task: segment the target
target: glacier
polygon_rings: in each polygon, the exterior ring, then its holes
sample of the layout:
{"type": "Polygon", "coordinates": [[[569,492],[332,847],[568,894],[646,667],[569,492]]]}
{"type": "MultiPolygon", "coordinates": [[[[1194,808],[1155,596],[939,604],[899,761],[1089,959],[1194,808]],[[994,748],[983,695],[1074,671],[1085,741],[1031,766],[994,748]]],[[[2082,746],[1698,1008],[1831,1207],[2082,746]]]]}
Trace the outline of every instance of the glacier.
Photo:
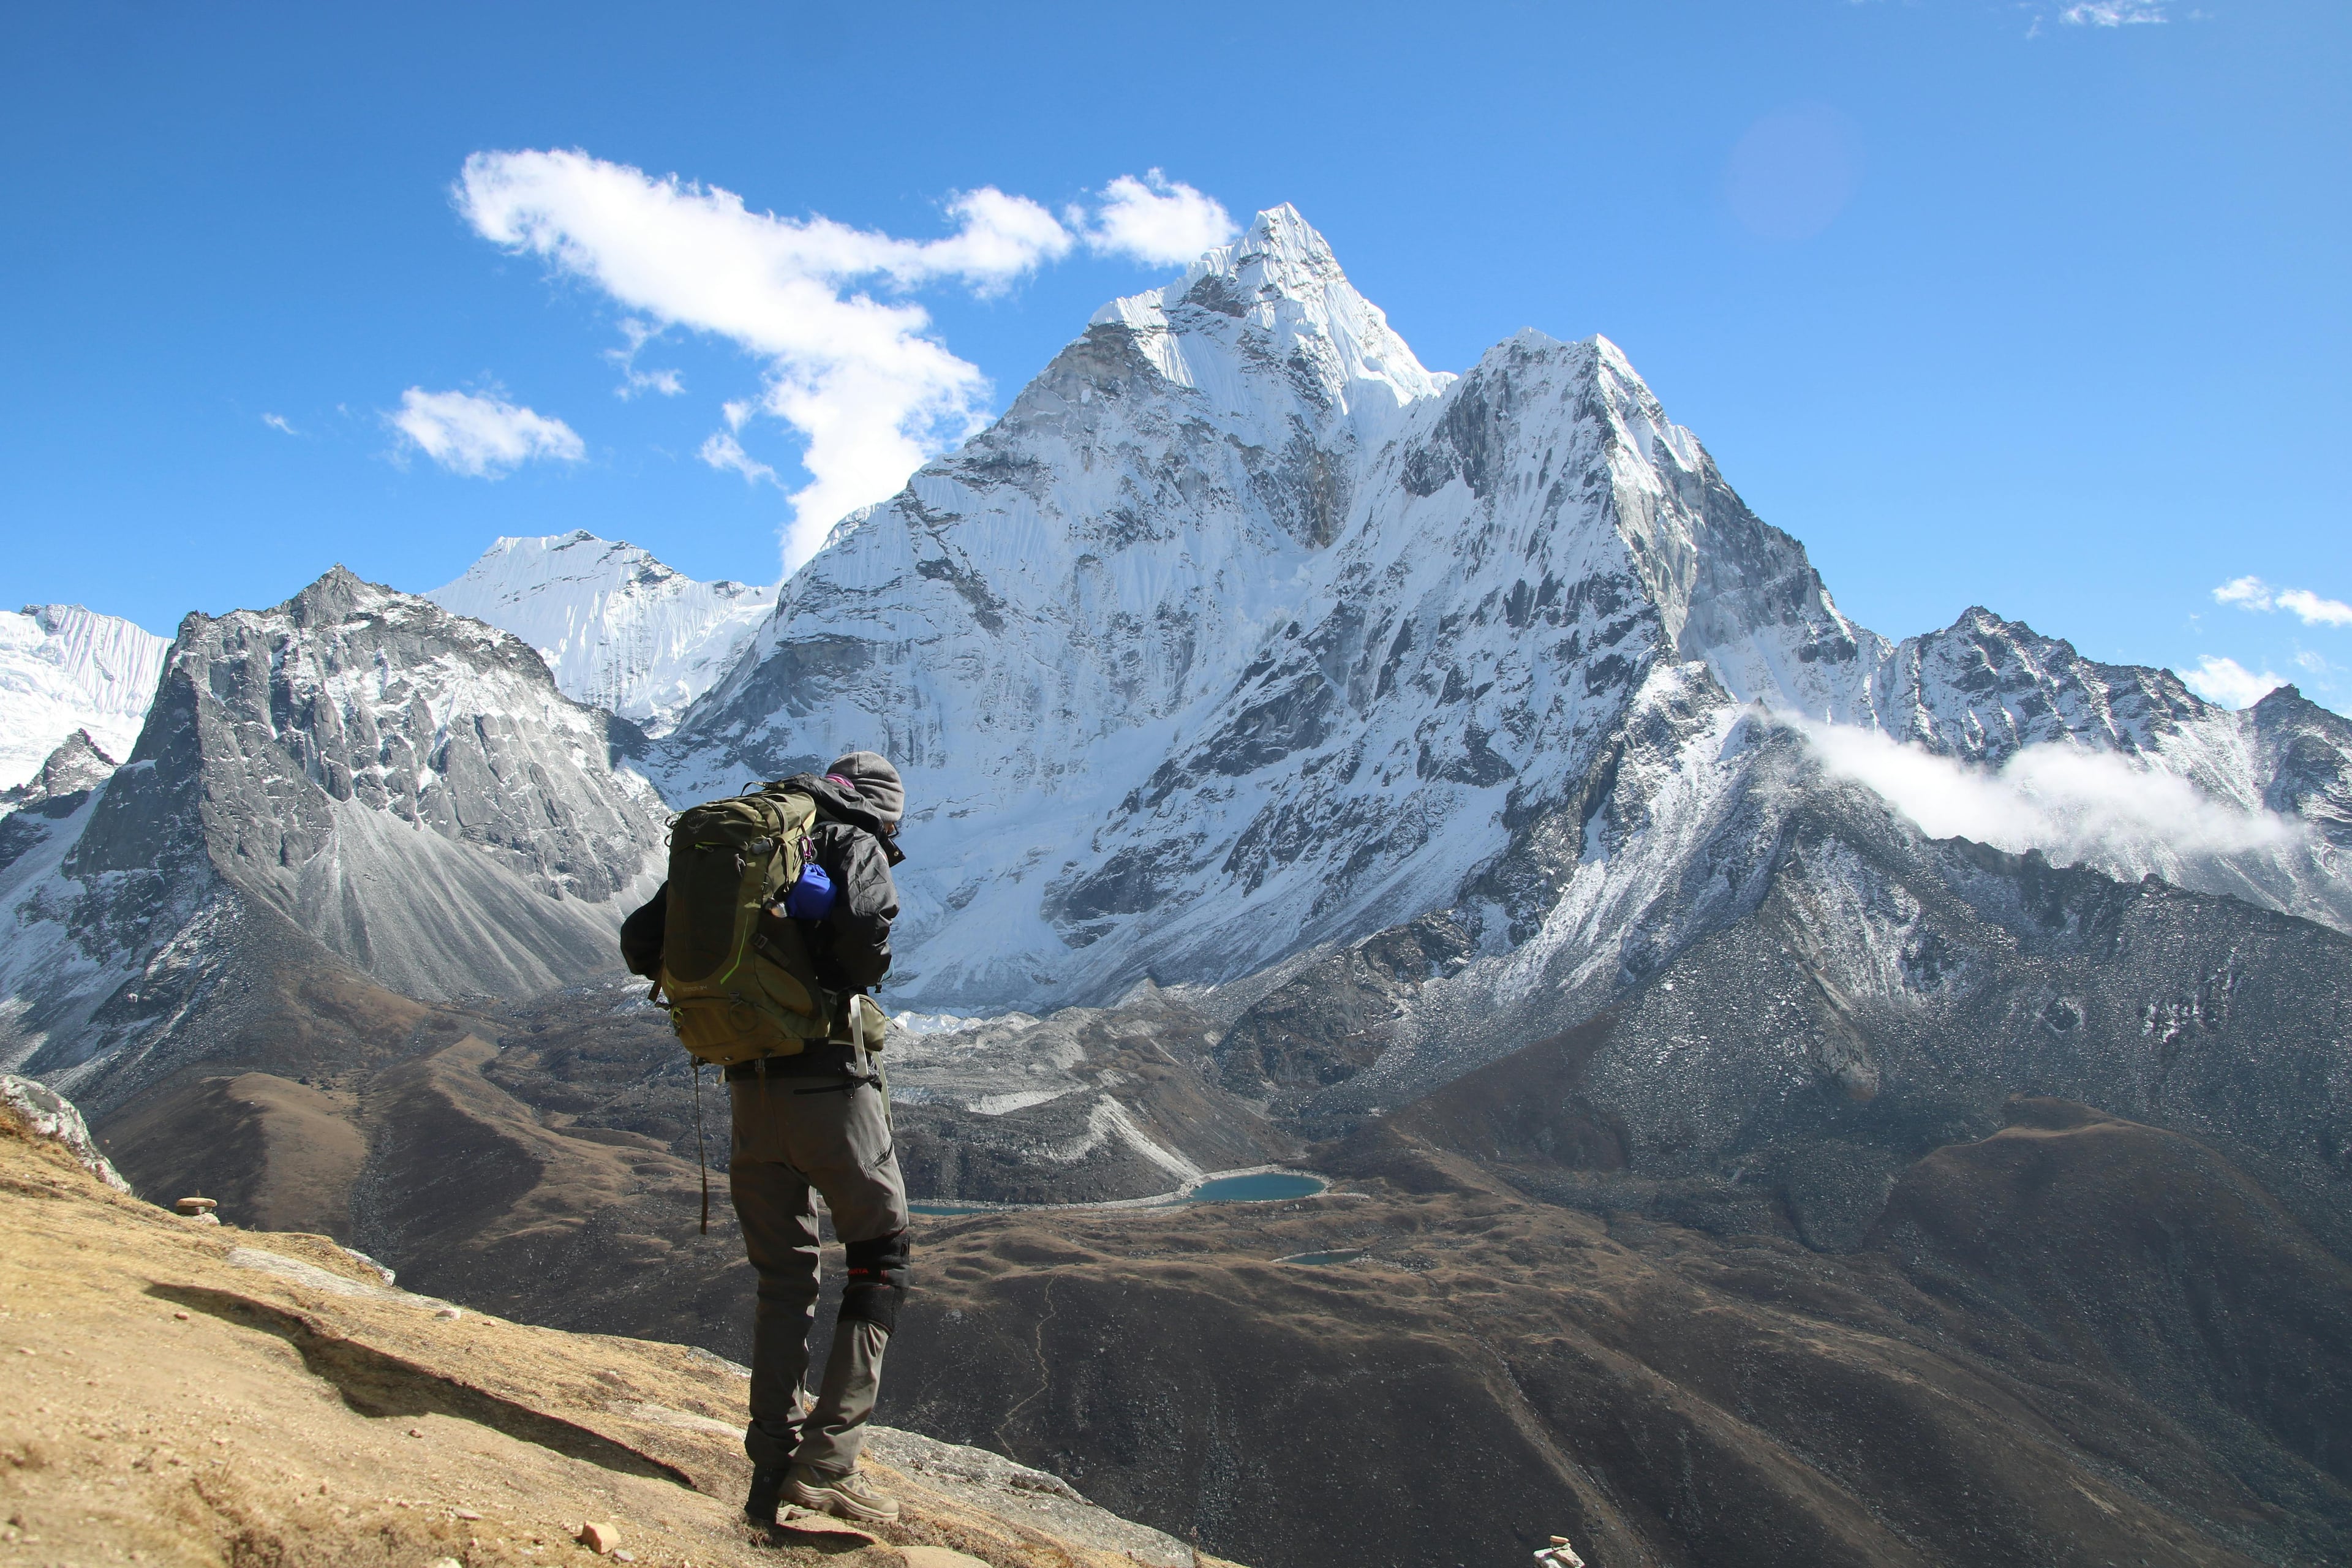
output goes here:
{"type": "Polygon", "coordinates": [[[777,590],[725,580],[705,583],[688,577],[625,542],[608,542],[583,530],[551,537],[501,537],[458,578],[423,595],[446,609],[517,635],[541,653],[566,697],[607,710],[656,735],[667,731],[679,713],[723,675],[774,606],[777,590]]]}
{"type": "Polygon", "coordinates": [[[156,688],[169,642],[122,618],[95,613],[77,605],[43,605],[0,615],[0,792],[26,784],[57,749],[82,730],[105,755],[117,761],[128,757],[156,688]]]}

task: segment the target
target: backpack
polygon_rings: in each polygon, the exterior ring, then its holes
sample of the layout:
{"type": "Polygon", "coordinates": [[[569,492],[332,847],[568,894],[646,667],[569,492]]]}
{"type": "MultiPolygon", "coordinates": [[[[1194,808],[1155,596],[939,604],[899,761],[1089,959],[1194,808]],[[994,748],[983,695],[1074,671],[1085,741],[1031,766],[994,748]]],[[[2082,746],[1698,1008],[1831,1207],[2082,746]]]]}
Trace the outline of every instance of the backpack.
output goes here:
{"type": "Polygon", "coordinates": [[[820,986],[800,931],[793,921],[762,914],[786,899],[805,909],[803,871],[815,868],[810,835],[818,809],[812,796],[772,784],[749,794],[697,805],[680,816],[671,832],[665,929],[657,985],[681,1045],[699,1061],[723,1067],[767,1057],[798,1055],[810,1040],[825,1038],[832,1031],[837,1000],[820,986]]]}

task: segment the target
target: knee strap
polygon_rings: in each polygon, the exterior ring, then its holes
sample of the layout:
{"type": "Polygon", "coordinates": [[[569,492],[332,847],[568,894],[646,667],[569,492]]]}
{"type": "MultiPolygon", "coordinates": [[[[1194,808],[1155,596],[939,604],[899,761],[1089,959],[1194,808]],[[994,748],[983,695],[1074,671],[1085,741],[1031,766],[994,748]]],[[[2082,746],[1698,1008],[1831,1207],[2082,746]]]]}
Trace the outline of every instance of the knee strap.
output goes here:
{"type": "Polygon", "coordinates": [[[886,1237],[847,1243],[847,1279],[836,1322],[863,1321],[874,1323],[887,1333],[895,1330],[896,1320],[908,1294],[910,1273],[910,1240],[904,1230],[886,1237]]]}

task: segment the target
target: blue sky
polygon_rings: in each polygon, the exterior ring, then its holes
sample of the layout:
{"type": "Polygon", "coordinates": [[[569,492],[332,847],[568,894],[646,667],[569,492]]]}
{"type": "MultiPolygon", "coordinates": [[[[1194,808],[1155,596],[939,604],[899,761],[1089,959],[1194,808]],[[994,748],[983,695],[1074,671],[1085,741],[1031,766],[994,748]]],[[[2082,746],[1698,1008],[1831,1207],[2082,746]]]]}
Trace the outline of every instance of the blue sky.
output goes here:
{"type": "MultiPolygon", "coordinates": [[[[1008,6],[13,6],[0,12],[0,150],[13,198],[0,226],[0,284],[13,306],[0,379],[0,603],[75,599],[167,632],[182,612],[275,603],[339,559],[368,577],[420,589],[451,578],[496,535],[584,528],[640,542],[694,575],[772,579],[808,448],[766,386],[797,321],[670,327],[623,360],[648,300],[520,247],[549,164],[476,163],[505,182],[456,195],[471,157],[553,151],[725,190],[810,244],[896,318],[891,353],[929,358],[932,437],[1005,402],[1101,302],[1173,270],[1148,258],[1186,213],[1139,204],[1132,234],[1104,218],[1112,182],[1163,170],[1162,203],[1193,191],[1235,216],[1294,201],[1430,366],[1458,370],[1518,327],[1614,338],[1759,513],[1801,538],[1848,613],[1891,637],[1931,628],[1979,602],[2108,659],[2279,673],[2342,709],[2352,691],[2352,502],[2345,473],[2352,340],[2352,6],[2249,0],[1665,0],[1645,5],[1008,6]],[[503,405],[485,431],[509,445],[428,454],[391,421],[442,436],[503,405]],[[977,228],[960,195],[1016,197],[977,228]],[[700,458],[722,434],[743,454],[733,471],[700,458]]],[[[833,435],[844,482],[888,458],[852,430],[833,435]]]]}

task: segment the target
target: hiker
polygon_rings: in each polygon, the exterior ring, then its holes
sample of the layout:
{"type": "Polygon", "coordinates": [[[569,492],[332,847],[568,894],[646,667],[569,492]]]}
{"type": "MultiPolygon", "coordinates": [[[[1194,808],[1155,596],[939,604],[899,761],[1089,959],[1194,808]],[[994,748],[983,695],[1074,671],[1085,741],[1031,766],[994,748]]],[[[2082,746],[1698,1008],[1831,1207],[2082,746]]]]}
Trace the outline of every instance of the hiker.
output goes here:
{"type": "Polygon", "coordinates": [[[888,1339],[908,1289],[909,1219],[883,1079],[871,1060],[887,1022],[867,994],[890,967],[889,931],[899,908],[889,868],[904,858],[895,842],[905,807],[898,772],[880,753],[857,750],[834,762],[822,776],[803,773],[682,815],[673,837],[670,881],[625,923],[621,942],[630,966],[665,992],[682,1042],[703,1061],[724,1062],[732,1111],[729,1186],[758,1285],[746,1449],[755,1467],[745,1510],[754,1525],[773,1525],[780,1500],[862,1521],[896,1519],[898,1501],[860,1479],[856,1469],[888,1339]],[[848,1276],[814,1403],[802,1403],[821,1272],[816,1195],[821,1195],[846,1252],[848,1276]],[[734,910],[759,907],[758,921],[737,921],[732,961],[691,958],[679,933],[705,910],[723,948],[734,910]],[[793,862],[751,900],[733,896],[737,876],[754,877],[782,840],[793,862]],[[715,892],[697,893],[696,875],[720,878],[715,892]],[[693,984],[679,977],[688,968],[712,978],[693,984]],[[703,902],[682,908],[678,888],[703,902]],[[690,858],[715,847],[733,853],[690,858]],[[772,885],[790,872],[788,891],[772,885]]]}

